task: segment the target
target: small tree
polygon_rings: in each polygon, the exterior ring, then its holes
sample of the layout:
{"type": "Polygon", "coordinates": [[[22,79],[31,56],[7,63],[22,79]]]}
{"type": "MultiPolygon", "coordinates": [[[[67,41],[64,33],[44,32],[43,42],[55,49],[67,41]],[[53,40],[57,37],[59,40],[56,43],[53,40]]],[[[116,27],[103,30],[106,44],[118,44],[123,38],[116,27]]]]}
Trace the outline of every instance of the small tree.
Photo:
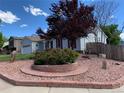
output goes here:
{"type": "Polygon", "coordinates": [[[73,49],[74,47],[74,42],[77,38],[87,36],[88,33],[92,32],[95,26],[96,26],[96,22],[94,18],[93,13],[94,7],[85,5],[81,3],[79,7],[78,6],[77,0],[67,0],[63,1],[60,1],[57,5],[56,3],[52,4],[52,8],[49,9],[52,11],[52,15],[47,18],[47,20],[49,27],[47,32],[45,33],[40,29],[37,30],[37,32],[41,38],[52,39],[50,38],[55,38],[56,40],[57,47],[61,48],[62,46],[62,38],[66,38],[68,39],[68,43],[69,47],[73,49]]]}
{"type": "Polygon", "coordinates": [[[114,22],[114,14],[116,11],[118,7],[118,3],[114,0],[97,0],[99,1],[94,1],[93,4],[95,7],[95,11],[94,9],[96,19],[98,24],[98,25],[103,26],[110,24],[113,20],[114,22]]]}
{"type": "Polygon", "coordinates": [[[3,35],[0,31],[0,47],[1,49],[4,43],[3,36],[3,35]]]}
{"type": "Polygon", "coordinates": [[[108,44],[115,45],[119,45],[121,40],[120,36],[121,32],[122,31],[118,30],[118,25],[114,24],[106,26],[102,26],[102,29],[108,37],[107,42],[108,44]]]}
{"type": "MultiPolygon", "coordinates": [[[[3,37],[3,35],[1,31],[0,34],[0,48],[2,48],[4,42],[3,37]]],[[[0,18],[0,24],[2,22],[0,18]]]]}

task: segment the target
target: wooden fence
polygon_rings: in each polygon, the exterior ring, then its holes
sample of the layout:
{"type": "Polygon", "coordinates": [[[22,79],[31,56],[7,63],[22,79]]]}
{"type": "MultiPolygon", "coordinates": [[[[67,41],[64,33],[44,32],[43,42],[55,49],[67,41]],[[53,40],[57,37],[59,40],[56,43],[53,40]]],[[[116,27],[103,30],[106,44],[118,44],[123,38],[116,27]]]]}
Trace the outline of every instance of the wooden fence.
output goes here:
{"type": "Polygon", "coordinates": [[[87,52],[90,54],[98,54],[102,53],[107,55],[105,56],[109,59],[119,60],[124,61],[124,46],[122,45],[116,46],[112,45],[108,45],[100,43],[88,43],[87,46],[87,52]]]}

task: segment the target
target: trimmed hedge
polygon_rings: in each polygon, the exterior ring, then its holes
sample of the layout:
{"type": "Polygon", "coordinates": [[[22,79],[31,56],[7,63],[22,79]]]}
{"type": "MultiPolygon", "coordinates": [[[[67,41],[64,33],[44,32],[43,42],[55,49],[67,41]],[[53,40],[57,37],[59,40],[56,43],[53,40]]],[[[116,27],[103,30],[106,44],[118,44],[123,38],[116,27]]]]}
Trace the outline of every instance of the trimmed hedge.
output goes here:
{"type": "Polygon", "coordinates": [[[69,64],[74,63],[77,58],[79,55],[79,53],[70,49],[61,49],[57,48],[59,49],[51,49],[44,51],[35,53],[35,55],[34,60],[35,58],[34,64],[37,65],[56,65],[69,64]]]}

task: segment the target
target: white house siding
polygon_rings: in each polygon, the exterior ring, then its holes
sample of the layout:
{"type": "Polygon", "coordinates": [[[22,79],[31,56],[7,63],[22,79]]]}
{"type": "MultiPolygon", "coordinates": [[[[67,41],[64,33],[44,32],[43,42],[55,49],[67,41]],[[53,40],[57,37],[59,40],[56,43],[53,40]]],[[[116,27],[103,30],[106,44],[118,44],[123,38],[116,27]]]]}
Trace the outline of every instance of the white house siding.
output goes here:
{"type": "Polygon", "coordinates": [[[104,32],[100,29],[96,29],[96,35],[92,33],[88,34],[88,36],[83,38],[82,37],[80,41],[81,41],[80,47],[81,45],[81,50],[85,50],[86,48],[86,44],[92,42],[100,42],[106,44],[107,37],[104,32]]]}
{"type": "MultiPolygon", "coordinates": [[[[68,40],[65,38],[63,38],[62,41],[62,48],[68,48],[68,40]]],[[[73,50],[80,50],[80,38],[76,40],[76,48],[73,50]]],[[[54,39],[52,39],[53,43],[53,48],[56,48],[56,40],[54,39]]],[[[50,45],[50,44],[49,43],[49,45],[50,45]]]]}
{"type": "Polygon", "coordinates": [[[36,47],[38,47],[37,51],[41,51],[45,49],[44,42],[45,41],[40,41],[42,42],[38,42],[38,46],[36,47]]]}
{"type": "MultiPolygon", "coordinates": [[[[103,43],[106,44],[107,44],[107,36],[105,35],[103,35],[102,40],[103,43]]],[[[104,33],[103,32],[103,34],[104,34],[104,33]]]]}
{"type": "MultiPolygon", "coordinates": [[[[49,39],[49,44],[48,47],[51,48],[51,41],[53,45],[53,48],[56,48],[56,39],[51,39],[50,41],[49,39]]],[[[46,49],[45,45],[48,41],[43,41],[44,45],[44,49],[46,49]]]]}
{"type": "Polygon", "coordinates": [[[92,33],[90,33],[90,35],[89,33],[87,37],[84,37],[80,38],[80,43],[79,47],[80,45],[80,50],[82,50],[82,51],[86,49],[86,44],[90,42],[95,42],[95,40],[96,36],[92,33]]]}
{"type": "Polygon", "coordinates": [[[95,42],[96,37],[95,34],[91,33],[87,35],[89,36],[87,37],[89,42],[95,42]]]}
{"type": "Polygon", "coordinates": [[[38,51],[38,42],[32,42],[32,52],[36,52],[37,49],[38,51]]]}
{"type": "Polygon", "coordinates": [[[53,44],[53,48],[56,48],[56,39],[52,39],[53,44]]]}
{"type": "Polygon", "coordinates": [[[80,45],[81,41],[80,43],[80,38],[76,39],[76,48],[73,50],[80,50],[81,49],[80,45]]]}
{"type": "Polygon", "coordinates": [[[21,49],[21,54],[28,54],[32,53],[32,47],[31,46],[29,47],[23,47],[23,49],[21,49]]]}
{"type": "Polygon", "coordinates": [[[44,44],[44,42],[42,41],[38,41],[40,42],[32,42],[32,52],[34,52],[41,51],[45,49],[44,44]]]}
{"type": "MultiPolygon", "coordinates": [[[[77,39],[76,42],[76,48],[73,49],[75,50],[85,50],[86,48],[86,44],[90,42],[96,42],[95,39],[96,41],[96,36],[92,33],[90,33],[90,35],[89,33],[87,37],[82,37],[77,39]]],[[[68,40],[65,38],[63,38],[62,41],[62,47],[64,48],[68,48],[68,40]]],[[[51,39],[52,42],[53,40],[53,48],[56,48],[56,40],[55,39],[51,39]]],[[[49,48],[51,48],[50,45],[49,43],[49,48]]]]}
{"type": "MultiPolygon", "coordinates": [[[[64,48],[68,48],[68,40],[65,38],[63,38],[62,41],[62,47],[64,48]]],[[[49,42],[49,48],[51,48],[51,45],[50,43],[52,40],[53,44],[53,48],[56,48],[56,39],[51,39],[49,42]]]]}
{"type": "Polygon", "coordinates": [[[64,48],[68,48],[68,40],[65,38],[63,38],[62,41],[62,47],[64,48]]]}
{"type": "Polygon", "coordinates": [[[97,29],[96,31],[96,35],[97,35],[96,41],[99,42],[106,44],[107,43],[106,40],[107,40],[107,36],[105,34],[101,29],[97,29]]]}
{"type": "Polygon", "coordinates": [[[79,50],[84,51],[86,49],[86,45],[89,41],[90,42],[88,37],[83,37],[85,38],[81,38],[80,42],[81,41],[80,47],[82,48],[79,50]]]}
{"type": "MultiPolygon", "coordinates": [[[[104,34],[104,32],[99,29],[94,30],[96,31],[96,34],[92,33],[88,34],[88,36],[86,37],[82,37],[77,39],[76,42],[76,48],[73,49],[75,50],[84,51],[86,48],[86,44],[92,42],[99,42],[107,44],[106,43],[107,36],[104,34]]],[[[31,53],[29,51],[31,50],[29,49],[33,49],[30,51],[33,52],[45,50],[45,45],[47,41],[42,41],[38,42],[32,42],[32,48],[27,49],[26,51],[27,53],[31,53]]],[[[56,48],[56,39],[51,39],[49,42],[49,48],[56,48]],[[53,45],[52,46],[54,47],[51,47],[51,41],[53,45]]],[[[62,41],[62,47],[64,48],[68,48],[68,40],[65,38],[63,38],[62,41]]],[[[29,43],[28,41],[27,44],[29,43]]]]}
{"type": "Polygon", "coordinates": [[[80,50],[84,50],[86,45],[85,44],[85,38],[80,38],[80,50]]]}
{"type": "MultiPolygon", "coordinates": [[[[63,38],[62,41],[62,48],[68,48],[68,40],[65,38],[63,38]]],[[[80,50],[80,38],[76,40],[76,48],[73,50],[80,50]]],[[[55,39],[51,39],[50,42],[52,41],[53,43],[53,48],[56,48],[56,40],[55,39]]],[[[51,48],[50,43],[49,44],[49,48],[51,48]]]]}

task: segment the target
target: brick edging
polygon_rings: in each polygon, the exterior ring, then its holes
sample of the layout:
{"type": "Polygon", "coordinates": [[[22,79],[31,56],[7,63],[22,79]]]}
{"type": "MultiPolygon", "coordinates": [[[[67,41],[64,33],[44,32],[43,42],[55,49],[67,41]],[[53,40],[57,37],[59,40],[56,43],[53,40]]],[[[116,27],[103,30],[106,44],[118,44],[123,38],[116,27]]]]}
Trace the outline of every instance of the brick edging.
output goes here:
{"type": "Polygon", "coordinates": [[[32,80],[27,81],[29,80],[19,80],[10,76],[7,76],[3,74],[0,74],[0,78],[1,78],[9,82],[14,85],[21,86],[35,86],[50,87],[65,87],[80,88],[87,88],[102,89],[111,89],[118,88],[124,84],[123,81],[124,83],[124,77],[121,78],[113,82],[103,82],[105,83],[101,82],[85,82],[71,81],[63,81],[49,80],[31,81],[32,80]]]}
{"type": "Polygon", "coordinates": [[[53,72],[48,72],[40,71],[40,72],[36,70],[31,69],[30,66],[31,65],[26,65],[28,66],[24,66],[20,68],[20,71],[25,74],[30,75],[37,76],[50,77],[61,77],[65,76],[63,77],[69,76],[73,76],[78,75],[84,73],[86,73],[88,70],[88,66],[86,65],[80,66],[82,67],[79,66],[78,65],[79,69],[78,67],[77,69],[73,71],[63,72],[59,73],[53,72]],[[81,67],[82,68],[84,69],[82,71],[81,67]]]}

